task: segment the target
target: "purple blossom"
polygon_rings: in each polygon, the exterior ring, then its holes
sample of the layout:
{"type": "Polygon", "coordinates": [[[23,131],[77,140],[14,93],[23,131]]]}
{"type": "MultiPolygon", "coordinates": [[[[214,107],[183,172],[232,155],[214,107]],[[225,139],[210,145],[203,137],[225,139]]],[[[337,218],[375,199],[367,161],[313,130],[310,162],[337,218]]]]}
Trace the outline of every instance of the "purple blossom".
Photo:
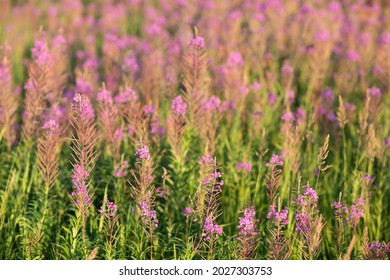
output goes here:
{"type": "Polygon", "coordinates": [[[48,134],[51,135],[57,135],[59,132],[59,126],[55,119],[50,119],[46,121],[42,127],[42,129],[46,129],[48,134]]]}
{"type": "Polygon", "coordinates": [[[219,98],[215,96],[212,96],[203,103],[203,109],[207,111],[209,111],[214,110],[218,108],[221,102],[219,98]]]}
{"type": "Polygon", "coordinates": [[[272,105],[274,105],[276,103],[277,99],[277,95],[274,93],[269,93],[268,96],[268,102],[272,105]]]}
{"type": "Polygon", "coordinates": [[[275,204],[272,204],[270,207],[270,211],[267,215],[267,219],[274,219],[274,222],[278,224],[279,223],[281,223],[283,225],[287,225],[289,222],[287,218],[288,218],[288,210],[286,206],[281,212],[278,212],[277,213],[275,204]]]}
{"type": "Polygon", "coordinates": [[[213,222],[214,221],[210,218],[208,216],[205,220],[203,228],[202,237],[204,237],[205,240],[209,240],[210,239],[214,236],[218,237],[218,236],[222,235],[223,230],[222,227],[213,222]]]}
{"type": "Polygon", "coordinates": [[[109,202],[111,201],[107,200],[106,209],[105,208],[104,210],[102,205],[99,211],[99,213],[105,216],[105,215],[109,217],[115,217],[115,215],[117,211],[117,206],[113,203],[115,202],[109,202]]]}
{"type": "Polygon", "coordinates": [[[288,122],[293,122],[295,119],[295,117],[293,113],[291,112],[287,112],[289,113],[284,113],[281,118],[283,121],[288,122]]]}
{"type": "Polygon", "coordinates": [[[358,52],[352,50],[348,50],[346,53],[346,56],[347,60],[351,61],[352,62],[356,62],[360,60],[360,56],[358,52]]]}
{"type": "Polygon", "coordinates": [[[286,76],[292,74],[294,70],[292,66],[287,62],[285,62],[282,67],[281,70],[283,76],[286,76]]]}
{"type": "Polygon", "coordinates": [[[31,53],[33,58],[37,63],[41,67],[45,65],[49,62],[50,58],[50,55],[46,40],[47,39],[43,38],[41,39],[36,39],[34,43],[34,47],[31,49],[31,53]]]}
{"type": "Polygon", "coordinates": [[[369,244],[368,246],[369,254],[373,260],[374,259],[378,260],[382,259],[386,259],[388,255],[390,250],[390,246],[389,244],[381,243],[375,241],[370,243],[369,244]]]}
{"type": "Polygon", "coordinates": [[[362,177],[361,177],[363,181],[369,184],[371,184],[376,178],[375,176],[367,174],[363,174],[362,177]]]}
{"type": "Polygon", "coordinates": [[[390,136],[385,139],[385,144],[384,142],[385,147],[390,147],[390,136]]]}
{"type": "Polygon", "coordinates": [[[147,115],[153,115],[153,114],[155,111],[155,106],[153,105],[148,105],[144,107],[144,113],[147,115]]]}
{"type": "Polygon", "coordinates": [[[87,188],[86,183],[90,175],[89,173],[84,170],[82,166],[78,165],[75,165],[74,168],[72,176],[73,187],[75,190],[71,193],[73,200],[74,204],[78,207],[81,205],[86,205],[88,206],[92,204],[87,188]]]}
{"type": "Polygon", "coordinates": [[[340,202],[334,201],[336,202],[331,203],[331,207],[333,207],[335,208],[334,213],[335,217],[338,218],[343,218],[343,216],[349,212],[348,207],[340,202]]]}
{"type": "Polygon", "coordinates": [[[311,230],[310,223],[310,219],[308,215],[304,213],[298,213],[295,218],[296,222],[295,231],[301,233],[306,236],[310,231],[311,230]]]}
{"type": "Polygon", "coordinates": [[[112,105],[113,101],[111,92],[106,89],[107,88],[103,88],[98,91],[97,98],[96,100],[101,101],[104,103],[112,105]]]}
{"type": "Polygon", "coordinates": [[[80,114],[82,119],[91,119],[91,120],[95,119],[95,116],[92,105],[86,100],[84,96],[78,93],[77,93],[74,98],[74,103],[72,103],[72,107],[77,109],[78,110],[80,114]]]}
{"type": "Polygon", "coordinates": [[[249,93],[249,89],[248,88],[244,86],[240,86],[239,89],[240,94],[243,95],[247,95],[249,93]]]}
{"type": "Polygon", "coordinates": [[[368,89],[368,92],[370,96],[377,98],[381,96],[381,94],[382,94],[380,89],[376,87],[372,87],[368,89]]]}
{"type": "Polygon", "coordinates": [[[186,217],[193,213],[194,211],[192,208],[188,207],[184,208],[184,209],[181,214],[185,217],[186,217]]]}
{"type": "Polygon", "coordinates": [[[0,84],[10,84],[11,82],[11,74],[9,66],[4,64],[0,63],[0,84]]]}
{"type": "Polygon", "coordinates": [[[304,196],[305,196],[311,200],[312,202],[316,203],[318,201],[318,197],[317,193],[313,188],[309,187],[307,187],[304,192],[304,196]]]}
{"type": "Polygon", "coordinates": [[[350,213],[349,217],[347,221],[355,228],[360,218],[363,218],[364,214],[365,207],[364,204],[364,199],[356,199],[355,203],[353,204],[352,205],[349,212],[350,213]]]}
{"type": "Polygon", "coordinates": [[[298,123],[302,123],[306,118],[306,112],[303,110],[305,109],[299,108],[296,111],[295,116],[297,124],[298,123]]]}
{"type": "Polygon", "coordinates": [[[142,159],[149,160],[150,158],[150,154],[149,149],[145,144],[143,147],[139,148],[136,150],[136,154],[138,157],[138,159],[142,159]]]}
{"type": "Polygon", "coordinates": [[[239,223],[238,227],[239,231],[239,235],[243,236],[252,235],[252,236],[257,235],[256,228],[256,224],[259,220],[255,218],[255,209],[253,208],[248,208],[243,210],[243,217],[239,217],[239,223]]]}
{"type": "Polygon", "coordinates": [[[199,36],[195,37],[195,38],[190,40],[188,44],[189,46],[193,46],[197,47],[202,50],[205,48],[204,42],[204,38],[199,36]]]}
{"type": "Polygon", "coordinates": [[[246,162],[240,162],[242,163],[237,163],[236,165],[236,169],[240,171],[242,170],[246,170],[247,173],[251,171],[252,169],[252,165],[246,162]]]}
{"type": "Polygon", "coordinates": [[[116,96],[114,98],[115,103],[124,103],[132,101],[134,101],[138,100],[138,97],[136,93],[132,88],[128,87],[127,87],[116,96]]]}
{"type": "Polygon", "coordinates": [[[260,83],[259,82],[255,82],[251,84],[250,87],[252,90],[257,91],[262,89],[262,87],[260,83]]]}
{"type": "Polygon", "coordinates": [[[332,102],[334,99],[334,94],[332,90],[330,89],[324,89],[322,92],[322,97],[324,100],[332,102]]]}
{"type": "Polygon", "coordinates": [[[156,215],[156,211],[152,209],[149,203],[145,201],[141,201],[138,206],[139,212],[140,217],[144,218],[142,220],[146,223],[151,223],[153,227],[158,227],[158,222],[159,222],[156,215]]]}
{"type": "Polygon", "coordinates": [[[271,160],[271,161],[266,163],[266,167],[275,166],[283,166],[284,163],[280,156],[276,154],[273,154],[271,160]]]}
{"type": "Polygon", "coordinates": [[[122,178],[128,175],[127,169],[129,168],[129,163],[127,161],[123,161],[120,165],[116,165],[115,168],[115,170],[113,176],[117,178],[122,178]]]}
{"type": "Polygon", "coordinates": [[[176,96],[173,100],[171,106],[171,111],[176,114],[179,115],[184,115],[186,111],[187,107],[187,105],[186,103],[181,96],[176,96]]]}
{"type": "Polygon", "coordinates": [[[227,64],[230,66],[235,66],[242,67],[244,65],[244,61],[242,55],[238,52],[231,52],[228,57],[227,60],[227,64]]]}

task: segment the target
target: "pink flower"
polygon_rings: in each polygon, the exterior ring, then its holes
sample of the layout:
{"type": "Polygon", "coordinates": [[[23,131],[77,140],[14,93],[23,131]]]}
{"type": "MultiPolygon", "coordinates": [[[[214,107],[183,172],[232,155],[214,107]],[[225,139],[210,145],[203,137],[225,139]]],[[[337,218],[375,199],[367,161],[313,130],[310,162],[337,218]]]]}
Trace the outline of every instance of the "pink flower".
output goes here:
{"type": "Polygon", "coordinates": [[[176,96],[173,100],[171,106],[171,111],[174,113],[178,115],[184,115],[186,111],[187,107],[187,105],[184,100],[183,100],[181,96],[176,96]]]}
{"type": "Polygon", "coordinates": [[[150,155],[149,150],[147,146],[142,146],[144,147],[138,148],[136,151],[136,155],[140,158],[138,159],[142,159],[149,160],[150,159],[150,155]]]}
{"type": "Polygon", "coordinates": [[[204,42],[204,38],[199,36],[195,37],[195,38],[190,40],[188,44],[190,46],[194,46],[202,50],[203,49],[205,48],[204,42]]]}
{"type": "Polygon", "coordinates": [[[251,171],[252,169],[252,165],[246,162],[240,162],[242,163],[237,163],[236,165],[236,169],[240,171],[241,170],[246,170],[247,173],[251,171]]]}

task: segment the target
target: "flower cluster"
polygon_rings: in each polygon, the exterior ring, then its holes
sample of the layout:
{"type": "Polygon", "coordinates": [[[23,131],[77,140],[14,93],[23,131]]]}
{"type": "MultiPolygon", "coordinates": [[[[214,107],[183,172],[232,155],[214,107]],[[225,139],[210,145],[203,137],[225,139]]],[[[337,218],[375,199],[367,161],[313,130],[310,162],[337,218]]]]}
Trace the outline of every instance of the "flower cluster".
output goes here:
{"type": "Polygon", "coordinates": [[[128,173],[127,170],[129,167],[129,163],[126,161],[122,161],[120,165],[115,165],[115,168],[113,176],[117,178],[121,178],[126,177],[128,173]]]}
{"type": "Polygon", "coordinates": [[[368,254],[367,258],[373,260],[383,260],[387,259],[387,257],[390,251],[390,245],[385,243],[375,242],[370,242],[372,243],[368,244],[368,254]]]}
{"type": "Polygon", "coordinates": [[[238,227],[239,231],[239,235],[243,236],[252,235],[257,235],[256,229],[256,225],[258,221],[259,220],[255,218],[255,209],[253,208],[248,208],[243,210],[243,217],[239,217],[239,223],[238,227]]]}
{"type": "Polygon", "coordinates": [[[203,186],[207,186],[210,184],[213,186],[216,191],[220,192],[222,191],[221,187],[224,185],[224,181],[220,178],[222,178],[222,173],[218,171],[216,171],[212,173],[202,181],[203,186]]]}
{"type": "Polygon", "coordinates": [[[292,201],[293,203],[297,203],[300,206],[306,206],[310,208],[311,207],[317,207],[318,197],[317,193],[313,188],[312,189],[308,183],[303,193],[303,195],[299,194],[297,199],[294,197],[292,201]]]}
{"type": "Polygon", "coordinates": [[[311,225],[310,218],[306,213],[298,213],[295,218],[296,222],[295,231],[301,233],[306,236],[307,236],[311,229],[311,225]]]}
{"type": "Polygon", "coordinates": [[[241,170],[246,170],[247,174],[248,173],[252,170],[252,165],[246,162],[240,162],[242,163],[237,163],[236,165],[236,169],[240,171],[241,170]]]}
{"type": "Polygon", "coordinates": [[[50,136],[51,135],[58,135],[59,133],[59,126],[55,119],[50,119],[46,121],[42,127],[42,129],[43,129],[47,130],[47,134],[50,136]]]}
{"type": "Polygon", "coordinates": [[[280,212],[276,211],[276,207],[274,203],[270,206],[270,210],[268,214],[267,215],[267,219],[274,219],[274,222],[277,224],[281,223],[282,225],[286,225],[289,223],[288,216],[288,208],[286,207],[281,211],[280,212]]]}
{"type": "Polygon", "coordinates": [[[107,200],[106,209],[104,209],[102,205],[100,209],[99,212],[99,213],[104,216],[111,217],[115,217],[117,211],[117,207],[114,202],[109,202],[111,201],[107,200]]]}
{"type": "Polygon", "coordinates": [[[79,165],[75,165],[74,168],[72,176],[73,188],[76,190],[71,193],[71,194],[73,198],[74,204],[79,207],[79,206],[86,205],[88,206],[92,204],[90,197],[88,193],[87,187],[85,183],[88,179],[90,175],[89,173],[85,171],[83,167],[79,165]]]}
{"type": "Polygon", "coordinates": [[[212,222],[214,221],[210,218],[208,216],[205,220],[203,228],[202,237],[204,237],[204,240],[208,240],[212,238],[214,236],[218,237],[218,236],[222,235],[223,230],[222,227],[223,226],[220,226],[215,223],[212,222]]]}
{"type": "Polygon", "coordinates": [[[266,167],[275,166],[283,166],[284,162],[283,161],[279,155],[273,154],[271,160],[271,161],[266,163],[266,167]]]}
{"type": "Polygon", "coordinates": [[[363,218],[364,214],[365,207],[364,204],[365,203],[364,199],[359,199],[356,199],[355,204],[354,202],[350,208],[349,214],[349,218],[346,220],[352,225],[350,226],[356,227],[358,222],[360,218],[363,218]]]}
{"type": "Polygon", "coordinates": [[[340,202],[334,201],[336,202],[331,203],[331,207],[333,207],[335,208],[334,213],[335,217],[338,218],[343,218],[345,214],[347,214],[349,212],[348,207],[340,202]]]}
{"type": "Polygon", "coordinates": [[[90,119],[91,120],[95,119],[95,116],[93,108],[91,104],[86,100],[84,96],[78,93],[77,92],[74,98],[74,103],[72,103],[72,107],[79,111],[80,115],[82,119],[86,120],[90,119]]]}
{"type": "Polygon", "coordinates": [[[191,207],[188,207],[184,208],[184,209],[181,214],[185,217],[186,217],[193,213],[194,211],[191,207]]]}
{"type": "Polygon", "coordinates": [[[187,107],[187,105],[184,100],[183,100],[181,96],[176,96],[173,100],[171,106],[171,111],[174,113],[178,115],[184,115],[186,111],[187,107]]]}
{"type": "Polygon", "coordinates": [[[146,223],[150,223],[152,226],[157,227],[158,227],[158,222],[159,222],[156,215],[156,211],[151,208],[150,203],[149,203],[146,201],[141,201],[138,206],[139,212],[140,217],[142,217],[142,220],[146,223]]]}
{"type": "Polygon", "coordinates": [[[149,160],[150,158],[150,154],[149,149],[148,147],[144,145],[144,146],[140,147],[142,148],[137,148],[136,151],[136,155],[138,156],[138,160],[141,159],[149,160]]]}
{"type": "Polygon", "coordinates": [[[203,49],[205,48],[204,42],[204,38],[199,36],[196,36],[196,37],[190,40],[188,44],[190,46],[194,46],[202,50],[203,49]]]}

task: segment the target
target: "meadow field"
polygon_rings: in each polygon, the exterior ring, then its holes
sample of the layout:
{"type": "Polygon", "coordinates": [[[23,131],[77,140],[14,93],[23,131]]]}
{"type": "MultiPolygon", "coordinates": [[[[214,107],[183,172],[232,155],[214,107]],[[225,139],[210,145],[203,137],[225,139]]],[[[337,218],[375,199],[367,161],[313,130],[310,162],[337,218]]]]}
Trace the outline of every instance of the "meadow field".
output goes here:
{"type": "Polygon", "coordinates": [[[117,259],[152,260],[355,260],[388,259],[390,251],[390,1],[358,0],[104,0],[20,1],[0,0],[0,260],[112,260],[117,259]]]}

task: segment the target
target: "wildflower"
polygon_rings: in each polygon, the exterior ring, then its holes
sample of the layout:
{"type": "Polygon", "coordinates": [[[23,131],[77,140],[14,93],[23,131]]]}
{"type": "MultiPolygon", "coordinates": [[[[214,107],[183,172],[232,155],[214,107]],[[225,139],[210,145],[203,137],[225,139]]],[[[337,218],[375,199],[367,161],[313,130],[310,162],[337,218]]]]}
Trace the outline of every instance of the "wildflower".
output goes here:
{"type": "Polygon", "coordinates": [[[115,168],[115,170],[113,176],[117,178],[122,178],[128,175],[127,170],[129,167],[129,163],[127,161],[123,161],[120,165],[116,165],[115,168]]]}
{"type": "Polygon", "coordinates": [[[142,159],[149,160],[150,158],[149,148],[146,146],[142,146],[144,147],[138,148],[136,151],[136,155],[140,158],[138,159],[142,159]]]}
{"type": "Polygon", "coordinates": [[[375,241],[368,244],[368,254],[369,258],[367,259],[378,260],[386,260],[390,250],[390,246],[389,244],[376,242],[375,241]]]}
{"type": "Polygon", "coordinates": [[[252,90],[256,91],[261,90],[262,87],[260,83],[259,82],[255,82],[251,84],[250,87],[252,90]]]}
{"type": "Polygon", "coordinates": [[[368,89],[368,92],[370,96],[375,97],[380,97],[381,95],[382,94],[380,89],[376,87],[372,87],[368,89]]]}
{"type": "Polygon", "coordinates": [[[190,40],[188,44],[190,46],[194,46],[202,50],[205,48],[204,42],[204,38],[199,36],[195,37],[195,38],[190,40]]]}
{"type": "Polygon", "coordinates": [[[237,163],[236,165],[236,169],[240,171],[241,170],[246,170],[247,173],[251,171],[252,169],[252,165],[246,162],[240,162],[242,163],[237,163]]]}
{"type": "Polygon", "coordinates": [[[364,199],[356,199],[355,203],[353,204],[352,205],[349,212],[350,214],[348,219],[347,220],[354,228],[356,227],[359,220],[361,218],[364,216],[364,209],[365,211],[364,203],[364,199]]]}
{"type": "Polygon", "coordinates": [[[115,202],[111,202],[107,200],[107,210],[105,211],[102,205],[99,211],[102,215],[106,215],[110,217],[114,217],[117,211],[117,206],[113,203],[115,202]]]}
{"type": "Polygon", "coordinates": [[[334,94],[332,90],[330,89],[324,89],[322,92],[322,98],[327,101],[331,101],[331,103],[334,99],[334,94]]]}
{"type": "Polygon", "coordinates": [[[206,111],[209,111],[214,110],[218,108],[221,102],[219,98],[215,96],[212,96],[204,102],[203,107],[206,111]]]}
{"type": "Polygon", "coordinates": [[[49,62],[50,58],[50,55],[46,40],[46,39],[42,38],[44,39],[36,39],[34,43],[34,47],[31,49],[31,53],[33,58],[37,63],[41,67],[45,65],[49,62]]]}
{"type": "Polygon", "coordinates": [[[173,100],[171,106],[171,111],[178,115],[184,115],[186,111],[187,107],[187,105],[185,101],[183,100],[181,96],[176,96],[173,100]]]}
{"type": "Polygon", "coordinates": [[[193,213],[194,211],[192,208],[188,207],[184,208],[184,209],[181,214],[185,217],[186,217],[193,213]]]}
{"type": "Polygon", "coordinates": [[[355,62],[359,61],[360,57],[359,53],[356,53],[358,52],[352,50],[348,50],[346,53],[346,57],[348,61],[349,60],[353,62],[355,62]]]}
{"type": "Polygon", "coordinates": [[[156,211],[152,209],[151,208],[149,204],[145,201],[141,201],[139,205],[138,204],[139,213],[140,217],[142,217],[144,222],[152,224],[152,226],[157,227],[158,227],[158,222],[159,222],[156,216],[156,211]]]}
{"type": "Polygon", "coordinates": [[[340,202],[334,201],[336,202],[331,203],[331,207],[333,207],[335,208],[334,213],[335,217],[338,218],[343,218],[343,216],[349,212],[348,207],[340,202]]]}
{"type": "Polygon", "coordinates": [[[55,120],[54,119],[50,119],[46,121],[42,127],[42,129],[47,129],[47,131],[49,135],[58,134],[59,132],[59,126],[55,120]]]}
{"type": "Polygon", "coordinates": [[[390,136],[385,139],[385,144],[384,142],[385,147],[390,147],[390,136]]]}
{"type": "Polygon", "coordinates": [[[228,65],[231,66],[235,66],[242,67],[244,65],[244,61],[243,58],[239,52],[231,52],[228,57],[227,62],[228,65]]]}
{"type": "Polygon", "coordinates": [[[144,113],[148,115],[153,115],[153,114],[155,111],[155,106],[153,105],[147,105],[149,106],[145,106],[144,109],[144,113]]]}
{"type": "Polygon", "coordinates": [[[239,235],[243,236],[250,235],[257,235],[256,228],[256,224],[258,221],[258,219],[255,219],[255,209],[253,208],[248,208],[243,210],[244,216],[239,218],[239,223],[238,227],[239,231],[239,235]]]}
{"type": "Polygon", "coordinates": [[[209,240],[210,239],[214,236],[218,237],[218,236],[222,235],[223,229],[221,228],[223,227],[216,224],[217,223],[213,223],[213,221],[211,218],[207,217],[205,220],[203,228],[202,237],[204,237],[205,240],[209,240]]]}
{"type": "Polygon", "coordinates": [[[304,213],[300,213],[295,216],[296,224],[295,231],[303,234],[307,236],[310,231],[310,219],[308,215],[304,213]]]}
{"type": "Polygon", "coordinates": [[[90,175],[89,173],[84,170],[82,166],[78,165],[75,165],[74,168],[72,176],[71,176],[73,184],[73,188],[76,190],[71,193],[71,194],[74,200],[74,202],[76,206],[80,206],[81,204],[90,206],[92,203],[89,196],[86,184],[85,182],[87,181],[90,175]]]}
{"type": "Polygon", "coordinates": [[[274,105],[276,103],[277,99],[277,95],[274,93],[269,93],[268,96],[268,102],[272,105],[274,105]]]}
{"type": "Polygon", "coordinates": [[[274,219],[274,221],[276,224],[280,223],[283,225],[287,225],[289,222],[287,218],[288,216],[288,210],[286,206],[282,211],[278,212],[277,213],[275,204],[273,204],[270,206],[270,210],[268,214],[267,215],[267,219],[274,219]]]}
{"type": "Polygon", "coordinates": [[[294,70],[292,66],[287,62],[285,63],[284,63],[281,69],[282,75],[285,76],[292,74],[294,70]]]}
{"type": "Polygon", "coordinates": [[[121,140],[125,137],[125,135],[122,128],[119,128],[115,130],[114,136],[114,140],[115,142],[119,142],[121,140]]]}
{"type": "Polygon", "coordinates": [[[266,167],[275,166],[280,165],[278,166],[283,166],[284,163],[279,155],[273,154],[271,160],[271,161],[266,163],[266,167]]]}
{"type": "Polygon", "coordinates": [[[248,88],[244,86],[240,86],[239,89],[240,93],[243,95],[247,95],[249,93],[249,89],[248,88]]]}
{"type": "Polygon", "coordinates": [[[104,103],[112,105],[111,104],[113,103],[112,96],[111,92],[104,88],[103,88],[98,91],[98,92],[96,100],[101,101],[104,103]]]}
{"type": "Polygon", "coordinates": [[[374,181],[376,177],[372,175],[364,174],[363,174],[361,178],[362,178],[363,181],[370,184],[374,181]]]}
{"type": "Polygon", "coordinates": [[[114,98],[115,103],[124,103],[132,101],[134,101],[138,100],[138,97],[136,93],[132,88],[128,87],[127,87],[116,96],[114,98]]]}
{"type": "Polygon", "coordinates": [[[295,119],[295,117],[293,113],[289,112],[288,113],[284,113],[281,118],[283,121],[288,122],[293,122],[295,119]]]}

